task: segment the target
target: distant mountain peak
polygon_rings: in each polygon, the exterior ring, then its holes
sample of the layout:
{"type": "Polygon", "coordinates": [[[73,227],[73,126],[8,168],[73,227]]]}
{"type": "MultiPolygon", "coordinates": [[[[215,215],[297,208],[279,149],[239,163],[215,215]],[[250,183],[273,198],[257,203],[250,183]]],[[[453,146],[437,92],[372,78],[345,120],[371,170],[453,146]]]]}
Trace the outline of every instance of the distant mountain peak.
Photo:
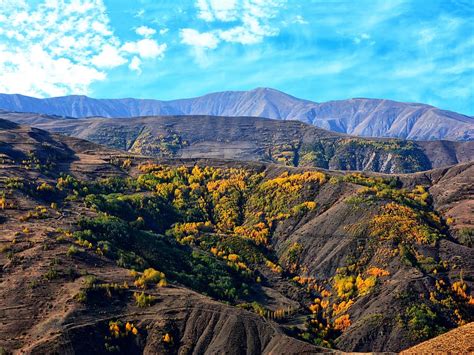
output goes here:
{"type": "Polygon", "coordinates": [[[8,111],[41,113],[62,116],[78,117],[102,116],[111,118],[162,115],[204,115],[227,116],[251,116],[287,120],[297,120],[312,124],[318,127],[342,133],[364,136],[383,137],[392,137],[419,140],[435,140],[439,139],[458,140],[474,140],[474,118],[420,103],[406,103],[385,99],[355,98],[344,100],[335,100],[321,103],[300,99],[275,89],[266,87],[258,87],[248,91],[228,91],[212,93],[200,97],[166,101],[147,99],[95,99],[82,95],[75,95],[43,99],[38,99],[21,95],[0,94],[0,108],[8,111]]]}
{"type": "Polygon", "coordinates": [[[249,91],[250,92],[266,92],[282,94],[287,96],[291,96],[283,92],[276,89],[265,87],[258,87],[249,91]]]}

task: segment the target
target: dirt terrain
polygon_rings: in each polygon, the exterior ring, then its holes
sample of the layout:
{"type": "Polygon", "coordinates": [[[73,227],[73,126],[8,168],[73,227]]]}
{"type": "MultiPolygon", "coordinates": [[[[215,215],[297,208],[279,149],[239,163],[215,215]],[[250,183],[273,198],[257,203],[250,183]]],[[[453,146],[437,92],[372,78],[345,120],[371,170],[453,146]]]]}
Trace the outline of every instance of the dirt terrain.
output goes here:
{"type": "Polygon", "coordinates": [[[466,325],[448,332],[437,337],[417,345],[401,352],[402,355],[415,354],[422,354],[448,353],[465,354],[474,352],[474,323],[470,323],[466,325]]]}
{"type": "MultiPolygon", "coordinates": [[[[474,221],[472,211],[474,164],[468,163],[421,173],[392,176],[372,173],[364,175],[270,164],[207,159],[156,159],[111,149],[75,138],[62,136],[0,120],[0,265],[0,350],[7,353],[101,353],[108,351],[123,353],[238,354],[294,354],[336,351],[400,351],[473,320],[472,292],[474,276],[472,230],[474,221]],[[168,225],[165,217],[156,226],[147,219],[148,213],[178,213],[156,194],[169,185],[150,179],[171,174],[187,174],[178,190],[183,191],[206,169],[211,172],[204,185],[217,196],[213,189],[245,176],[236,186],[250,185],[235,208],[242,215],[234,232],[227,232],[220,224],[219,203],[227,203],[234,190],[227,190],[213,206],[212,221],[196,234],[181,236],[175,226],[186,225],[176,216],[176,223],[168,225]],[[137,282],[149,266],[165,272],[167,284],[143,286],[137,282]],[[143,210],[141,220],[115,209],[110,201],[121,205],[128,200],[138,202],[143,210]],[[265,243],[258,242],[263,229],[255,218],[261,215],[260,208],[271,218],[265,243]],[[101,235],[98,217],[131,228],[130,236],[116,230],[111,223],[101,235]],[[220,281],[212,288],[197,282],[208,273],[220,281]],[[225,282],[237,293],[229,295],[220,283],[225,282]],[[117,235],[124,243],[106,240],[107,235],[117,235]],[[237,272],[234,268],[233,259],[242,261],[237,272]],[[90,219],[86,228],[80,221],[83,216],[90,219]],[[112,190],[92,192],[103,185],[112,190]],[[126,182],[130,187],[115,187],[126,182]]],[[[198,223],[190,199],[182,208],[175,191],[170,199],[179,213],[192,213],[192,223],[198,223]]],[[[472,328],[468,325],[457,329],[462,336],[468,336],[472,328]]],[[[460,343],[458,350],[468,350],[460,343]]]]}

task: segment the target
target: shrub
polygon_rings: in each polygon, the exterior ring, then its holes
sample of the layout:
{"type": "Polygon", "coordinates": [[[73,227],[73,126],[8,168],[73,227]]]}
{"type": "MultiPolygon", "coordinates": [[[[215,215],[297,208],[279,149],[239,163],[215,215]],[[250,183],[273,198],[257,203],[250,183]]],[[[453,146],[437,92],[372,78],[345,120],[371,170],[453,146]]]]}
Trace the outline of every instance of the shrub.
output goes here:
{"type": "Polygon", "coordinates": [[[391,273],[383,269],[376,267],[372,267],[367,270],[367,274],[371,276],[379,277],[383,277],[391,275],[389,274],[391,273]]]}
{"type": "Polygon", "coordinates": [[[60,277],[60,275],[56,268],[52,267],[51,266],[45,274],[44,273],[44,278],[49,281],[56,279],[60,277]]]}
{"type": "Polygon", "coordinates": [[[134,284],[136,287],[145,288],[151,284],[156,284],[162,280],[165,279],[165,274],[152,268],[149,268],[144,270],[143,274],[135,280],[134,284]]]}
{"type": "Polygon", "coordinates": [[[290,246],[290,247],[287,252],[286,257],[286,266],[289,270],[291,272],[296,272],[298,265],[299,258],[302,251],[302,247],[299,243],[295,242],[290,246]]]}
{"type": "Polygon", "coordinates": [[[358,294],[362,296],[368,294],[376,284],[377,280],[378,279],[374,276],[369,276],[368,278],[364,279],[359,274],[356,279],[356,282],[358,294]]]}
{"type": "Polygon", "coordinates": [[[79,251],[79,249],[73,245],[72,245],[68,248],[67,253],[67,255],[70,256],[76,255],[79,251]]]}
{"type": "Polygon", "coordinates": [[[439,324],[441,324],[439,317],[429,306],[423,303],[421,304],[415,304],[405,309],[405,313],[402,317],[402,321],[408,329],[410,336],[413,340],[420,341],[431,338],[445,331],[445,328],[439,324]]]}
{"type": "Polygon", "coordinates": [[[471,248],[474,247],[474,228],[462,228],[458,233],[458,239],[460,243],[466,246],[471,248]]]}
{"type": "Polygon", "coordinates": [[[134,294],[133,295],[137,306],[140,307],[147,307],[152,305],[156,299],[156,297],[152,295],[148,295],[143,292],[134,292],[134,294]]]}
{"type": "Polygon", "coordinates": [[[120,295],[129,288],[128,284],[125,281],[123,284],[113,283],[97,283],[97,280],[94,276],[90,275],[85,278],[84,282],[84,286],[79,293],[75,296],[76,300],[83,303],[90,302],[103,302],[104,298],[111,298],[115,295],[120,295]]]}
{"type": "Polygon", "coordinates": [[[273,272],[278,273],[282,273],[283,271],[282,267],[281,266],[276,264],[269,260],[266,260],[266,266],[270,268],[273,272]]]}
{"type": "Polygon", "coordinates": [[[168,333],[166,333],[163,337],[162,339],[164,343],[168,344],[172,344],[173,340],[172,336],[168,333]]]}
{"type": "Polygon", "coordinates": [[[118,320],[116,321],[109,321],[108,328],[110,336],[105,336],[105,342],[104,347],[107,352],[122,353],[137,353],[139,350],[136,341],[132,341],[133,337],[139,334],[138,328],[133,325],[133,323],[127,322],[124,324],[122,321],[118,320]]]}
{"type": "Polygon", "coordinates": [[[346,312],[352,305],[354,302],[351,300],[347,301],[343,301],[339,304],[335,303],[334,305],[333,303],[333,314],[336,315],[346,312]]]}

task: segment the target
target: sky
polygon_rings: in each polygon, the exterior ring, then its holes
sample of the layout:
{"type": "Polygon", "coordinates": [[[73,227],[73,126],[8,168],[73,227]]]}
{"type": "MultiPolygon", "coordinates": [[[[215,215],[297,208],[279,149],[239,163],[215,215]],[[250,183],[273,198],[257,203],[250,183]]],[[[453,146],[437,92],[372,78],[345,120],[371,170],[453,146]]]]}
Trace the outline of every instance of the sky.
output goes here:
{"type": "Polygon", "coordinates": [[[187,0],[0,0],[0,92],[45,97],[79,94],[99,98],[118,98],[127,97],[161,99],[165,100],[197,96],[212,92],[231,90],[248,90],[258,87],[271,87],[297,97],[319,102],[357,97],[382,98],[408,102],[420,102],[474,116],[474,0],[187,0]]]}

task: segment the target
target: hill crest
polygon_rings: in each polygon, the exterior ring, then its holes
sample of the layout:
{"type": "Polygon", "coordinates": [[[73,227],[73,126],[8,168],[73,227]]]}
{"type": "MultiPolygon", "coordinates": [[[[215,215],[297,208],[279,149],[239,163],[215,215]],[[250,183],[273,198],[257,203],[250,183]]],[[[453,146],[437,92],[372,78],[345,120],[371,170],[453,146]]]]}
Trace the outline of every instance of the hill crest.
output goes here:
{"type": "Polygon", "coordinates": [[[0,109],[18,112],[31,112],[76,117],[103,116],[109,118],[166,115],[197,115],[236,116],[250,116],[286,120],[297,120],[312,124],[318,127],[342,133],[371,137],[388,137],[419,140],[472,140],[474,136],[474,118],[420,103],[406,103],[383,99],[356,98],[344,100],[336,100],[320,103],[303,100],[271,88],[258,88],[250,91],[228,91],[213,93],[198,97],[164,101],[160,100],[127,98],[121,99],[95,99],[84,96],[68,96],[39,99],[17,94],[13,95],[0,94],[0,109]]]}

